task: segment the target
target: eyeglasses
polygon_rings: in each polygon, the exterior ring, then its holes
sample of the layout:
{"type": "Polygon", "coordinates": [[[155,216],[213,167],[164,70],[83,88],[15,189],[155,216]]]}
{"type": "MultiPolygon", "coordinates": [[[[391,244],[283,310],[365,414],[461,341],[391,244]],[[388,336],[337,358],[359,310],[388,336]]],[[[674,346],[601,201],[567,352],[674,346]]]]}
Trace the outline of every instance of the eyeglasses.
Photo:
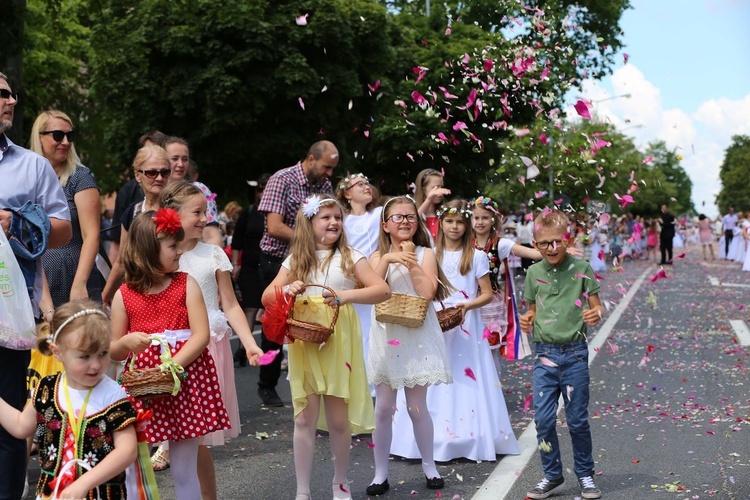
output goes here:
{"type": "Polygon", "coordinates": [[[359,181],[347,187],[346,186],[345,191],[347,191],[355,187],[363,188],[372,185],[367,181],[359,181]]]}
{"type": "Polygon", "coordinates": [[[160,174],[163,179],[168,178],[171,174],[171,169],[166,168],[159,170],[136,170],[150,179],[156,179],[160,174]]]}
{"type": "Polygon", "coordinates": [[[395,223],[398,224],[402,223],[405,219],[409,223],[416,223],[418,220],[418,216],[415,214],[393,214],[385,219],[386,221],[391,220],[395,223]]]}
{"type": "Polygon", "coordinates": [[[539,250],[546,250],[550,248],[551,245],[553,249],[555,249],[561,246],[568,246],[563,240],[555,240],[551,241],[535,241],[536,245],[539,250]]]}
{"type": "Polygon", "coordinates": [[[65,136],[71,144],[73,142],[77,131],[73,130],[66,132],[59,130],[53,130],[51,131],[46,131],[40,132],[40,135],[52,135],[53,140],[56,142],[61,142],[65,136]]]}
{"type": "Polygon", "coordinates": [[[10,91],[11,90],[5,89],[0,89],[0,97],[7,100],[7,99],[12,98],[14,99],[12,100],[18,101],[18,94],[10,91]]]}

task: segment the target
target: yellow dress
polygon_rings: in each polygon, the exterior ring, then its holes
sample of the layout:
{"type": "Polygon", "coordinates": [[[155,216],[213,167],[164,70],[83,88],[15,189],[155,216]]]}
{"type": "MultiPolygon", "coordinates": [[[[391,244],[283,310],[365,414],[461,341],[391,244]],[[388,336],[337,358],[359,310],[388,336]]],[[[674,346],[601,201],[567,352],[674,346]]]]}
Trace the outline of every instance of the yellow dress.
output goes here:
{"type": "MultiPolygon", "coordinates": [[[[340,307],[338,319],[333,333],[325,344],[310,343],[297,340],[288,345],[289,363],[289,375],[295,418],[307,407],[307,397],[313,394],[343,398],[348,406],[349,420],[352,433],[369,434],[374,428],[374,408],[368,385],[364,360],[362,337],[359,319],[352,305],[347,304],[340,307]]],[[[304,295],[298,296],[294,308],[294,319],[329,326],[334,310],[323,302],[323,288],[309,286],[304,295]]],[[[310,278],[309,283],[325,284],[335,290],[353,289],[357,285],[354,276],[344,276],[341,268],[340,253],[336,252],[328,269],[314,273],[310,278]]],[[[317,424],[319,429],[327,430],[324,405],[322,400],[317,424]]],[[[352,258],[355,263],[364,256],[352,248],[352,258]]],[[[318,251],[318,259],[321,263],[330,251],[318,251]]],[[[285,268],[290,269],[290,257],[282,264],[285,268]]]]}

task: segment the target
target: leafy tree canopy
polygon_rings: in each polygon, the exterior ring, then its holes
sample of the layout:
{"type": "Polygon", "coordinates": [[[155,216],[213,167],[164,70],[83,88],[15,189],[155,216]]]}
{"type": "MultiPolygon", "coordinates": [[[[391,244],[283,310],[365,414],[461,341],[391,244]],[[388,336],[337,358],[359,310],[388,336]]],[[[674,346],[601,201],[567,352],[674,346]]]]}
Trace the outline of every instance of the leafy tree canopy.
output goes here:
{"type": "Polygon", "coordinates": [[[737,211],[750,212],[750,136],[744,135],[737,135],[732,137],[732,142],[725,152],[725,156],[720,169],[720,178],[722,186],[716,200],[721,214],[727,213],[730,206],[734,207],[737,211]]]}

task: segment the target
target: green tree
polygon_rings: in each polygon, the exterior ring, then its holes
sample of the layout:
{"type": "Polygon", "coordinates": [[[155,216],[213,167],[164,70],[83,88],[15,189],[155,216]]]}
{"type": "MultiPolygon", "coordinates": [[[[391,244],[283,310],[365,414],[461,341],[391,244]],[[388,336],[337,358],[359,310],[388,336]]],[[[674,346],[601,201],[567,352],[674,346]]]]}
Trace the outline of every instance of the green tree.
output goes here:
{"type": "Polygon", "coordinates": [[[732,137],[732,142],[725,152],[725,156],[720,168],[721,190],[715,199],[721,214],[727,213],[729,207],[733,206],[736,210],[745,212],[750,211],[750,135],[736,135],[732,137]]]}

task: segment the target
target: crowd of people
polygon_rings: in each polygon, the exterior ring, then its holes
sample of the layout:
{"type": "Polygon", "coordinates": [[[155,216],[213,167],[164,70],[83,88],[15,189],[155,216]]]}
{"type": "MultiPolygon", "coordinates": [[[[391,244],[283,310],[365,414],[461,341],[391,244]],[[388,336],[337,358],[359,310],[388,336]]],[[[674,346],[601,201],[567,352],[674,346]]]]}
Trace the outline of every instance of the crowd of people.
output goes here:
{"type": "MultiPolygon", "coordinates": [[[[17,351],[0,345],[0,362],[6,365],[0,384],[0,474],[0,498],[22,498],[29,452],[35,448],[42,473],[35,488],[37,498],[140,498],[145,471],[171,469],[177,499],[217,499],[217,486],[211,449],[239,435],[240,423],[233,361],[259,367],[258,395],[267,407],[285,404],[277,392],[286,347],[294,420],[295,500],[310,500],[317,428],[327,430],[333,455],[332,498],[352,498],[347,466],[352,434],[372,434],[375,474],[365,491],[372,496],[387,494],[389,455],[420,459],[426,488],[440,490],[446,485],[435,464],[459,458],[487,461],[519,453],[500,383],[501,362],[535,354],[533,376],[535,421],[544,476],[526,496],[543,499],[564,482],[556,425],[558,399],[563,398],[582,498],[598,498],[588,417],[587,329],[604,319],[596,270],[632,259],[647,259],[670,265],[673,249],[692,239],[693,221],[677,221],[665,204],[659,219],[564,213],[557,209],[508,211],[486,195],[467,200],[453,197],[442,173],[426,168],[416,176],[413,194],[382,196],[363,173],[348,173],[331,182],[340,157],[334,143],[317,141],[297,164],[248,182],[248,206],[229,201],[219,213],[213,193],[200,181],[186,140],[151,131],[140,138],[132,166],[133,179],[118,191],[111,222],[103,226],[101,200],[95,178],[75,153],[75,127],[69,116],[55,109],[40,113],[32,129],[29,151],[7,139],[18,97],[0,73],[0,170],[8,181],[0,184],[0,226],[12,238],[36,220],[24,212],[29,205],[40,207],[46,218],[34,226],[41,236],[32,256],[18,255],[40,328],[37,349],[17,351]],[[172,391],[149,400],[124,381],[121,373],[165,374],[172,391]],[[526,274],[523,295],[526,311],[519,311],[513,276],[514,269],[526,274]],[[252,330],[264,309],[260,340],[257,344],[252,330]],[[233,353],[228,339],[233,332],[240,340],[241,348],[233,353]],[[102,227],[112,248],[100,253],[102,227]],[[434,421],[448,426],[447,433],[434,433],[434,421]],[[97,265],[105,253],[112,267],[97,265]]],[[[747,241],[749,223],[731,212],[721,223],[728,258],[737,241],[747,241]]],[[[703,216],[695,224],[696,241],[713,250],[717,226],[703,216]]]]}

